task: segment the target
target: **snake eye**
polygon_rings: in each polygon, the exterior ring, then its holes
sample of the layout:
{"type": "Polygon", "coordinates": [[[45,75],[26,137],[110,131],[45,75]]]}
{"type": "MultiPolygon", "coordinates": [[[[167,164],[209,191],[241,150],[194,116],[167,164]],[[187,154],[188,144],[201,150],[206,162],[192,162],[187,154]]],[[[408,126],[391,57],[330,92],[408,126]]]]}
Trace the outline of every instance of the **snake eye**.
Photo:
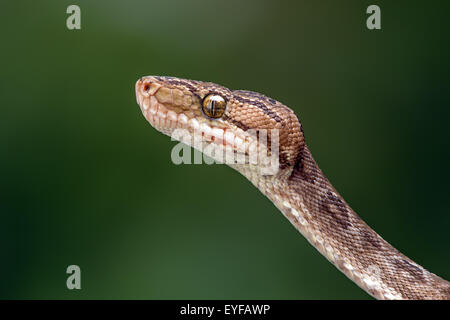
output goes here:
{"type": "Polygon", "coordinates": [[[205,97],[202,103],[202,109],[205,115],[211,118],[217,119],[218,118],[222,117],[225,111],[226,105],[225,99],[221,96],[216,94],[209,94],[209,95],[205,97]]]}

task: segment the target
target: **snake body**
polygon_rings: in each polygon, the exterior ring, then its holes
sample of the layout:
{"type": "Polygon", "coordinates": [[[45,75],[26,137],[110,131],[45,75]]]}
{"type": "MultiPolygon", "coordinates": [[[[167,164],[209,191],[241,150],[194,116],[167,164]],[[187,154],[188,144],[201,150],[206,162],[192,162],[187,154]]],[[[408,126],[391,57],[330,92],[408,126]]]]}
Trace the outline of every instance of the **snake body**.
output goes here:
{"type": "MultiPolygon", "coordinates": [[[[136,85],[136,98],[144,116],[154,128],[170,136],[178,129],[183,129],[205,142],[231,147],[236,151],[264,147],[257,137],[246,134],[252,129],[264,129],[278,132],[279,143],[277,155],[278,166],[275,174],[261,174],[260,165],[248,162],[230,165],[254,184],[263,194],[267,196],[301,234],[324,256],[349,278],[369,294],[378,299],[450,299],[450,283],[425,269],[398,251],[375,232],[356,214],[334,188],[322,172],[313,158],[305,142],[302,125],[293,111],[280,102],[258,93],[241,90],[231,90],[217,84],[171,77],[149,76],[138,79],[136,85]],[[224,100],[224,112],[218,118],[216,110],[212,110],[213,118],[204,113],[204,100],[211,95],[218,96],[224,100]]],[[[269,153],[275,151],[269,140],[263,145],[269,153]]]]}

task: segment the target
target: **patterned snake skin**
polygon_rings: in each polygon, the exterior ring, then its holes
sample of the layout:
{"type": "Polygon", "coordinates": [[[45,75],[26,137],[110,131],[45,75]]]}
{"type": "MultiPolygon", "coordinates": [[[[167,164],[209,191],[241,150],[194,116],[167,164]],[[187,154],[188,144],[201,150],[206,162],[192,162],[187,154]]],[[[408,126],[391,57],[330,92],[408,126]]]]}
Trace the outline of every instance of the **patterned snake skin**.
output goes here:
{"type": "MultiPolygon", "coordinates": [[[[232,91],[222,86],[212,83],[181,79],[172,77],[148,76],[138,80],[136,84],[136,97],[143,114],[154,128],[170,136],[177,129],[182,128],[193,134],[200,131],[199,138],[204,142],[233,146],[235,150],[239,145],[250,148],[256,143],[258,148],[262,147],[257,137],[250,137],[245,133],[251,129],[279,130],[279,166],[276,174],[268,175],[261,174],[258,164],[247,163],[230,165],[252,182],[261,192],[267,196],[301,234],[323,255],[341,271],[368,293],[377,299],[450,299],[450,283],[423,268],[402,254],[379,236],[355,213],[333,187],[315,162],[305,142],[302,126],[293,111],[278,101],[255,92],[238,90],[232,91]],[[205,97],[212,94],[221,97],[226,104],[225,112],[215,120],[207,116],[202,108],[205,97]]],[[[271,147],[269,139],[265,146],[270,151],[271,147]]]]}

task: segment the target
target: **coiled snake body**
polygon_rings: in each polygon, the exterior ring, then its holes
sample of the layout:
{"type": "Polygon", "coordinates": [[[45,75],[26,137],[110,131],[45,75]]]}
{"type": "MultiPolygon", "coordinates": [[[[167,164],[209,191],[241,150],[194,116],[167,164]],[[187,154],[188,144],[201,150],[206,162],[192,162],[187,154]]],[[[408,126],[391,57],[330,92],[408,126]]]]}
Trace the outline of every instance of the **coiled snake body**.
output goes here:
{"type": "Polygon", "coordinates": [[[277,152],[278,167],[274,174],[261,174],[260,165],[248,162],[229,165],[244,175],[264,194],[268,197],[300,233],[336,267],[368,293],[377,299],[450,299],[450,283],[423,268],[394,248],[369,227],[350,207],[329,182],[314,160],[305,142],[302,126],[294,112],[278,101],[255,92],[238,90],[232,91],[222,86],[212,83],[168,77],[148,76],[138,80],[136,84],[136,97],[143,114],[153,127],[170,136],[178,129],[183,129],[202,140],[202,143],[210,143],[230,147],[237,153],[243,149],[246,156],[251,148],[263,148],[274,153],[274,148],[269,138],[264,145],[255,135],[247,135],[251,129],[263,129],[278,132],[279,144],[277,152]]]}

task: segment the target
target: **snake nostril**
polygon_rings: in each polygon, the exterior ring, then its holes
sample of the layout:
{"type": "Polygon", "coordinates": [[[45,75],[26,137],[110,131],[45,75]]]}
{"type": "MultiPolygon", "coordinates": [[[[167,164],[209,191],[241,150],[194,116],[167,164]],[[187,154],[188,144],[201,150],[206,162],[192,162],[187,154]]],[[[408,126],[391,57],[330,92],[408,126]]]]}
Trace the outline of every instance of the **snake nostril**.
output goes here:
{"type": "Polygon", "coordinates": [[[148,92],[150,88],[150,84],[146,83],[148,84],[146,84],[143,86],[143,90],[144,92],[148,92]]]}

